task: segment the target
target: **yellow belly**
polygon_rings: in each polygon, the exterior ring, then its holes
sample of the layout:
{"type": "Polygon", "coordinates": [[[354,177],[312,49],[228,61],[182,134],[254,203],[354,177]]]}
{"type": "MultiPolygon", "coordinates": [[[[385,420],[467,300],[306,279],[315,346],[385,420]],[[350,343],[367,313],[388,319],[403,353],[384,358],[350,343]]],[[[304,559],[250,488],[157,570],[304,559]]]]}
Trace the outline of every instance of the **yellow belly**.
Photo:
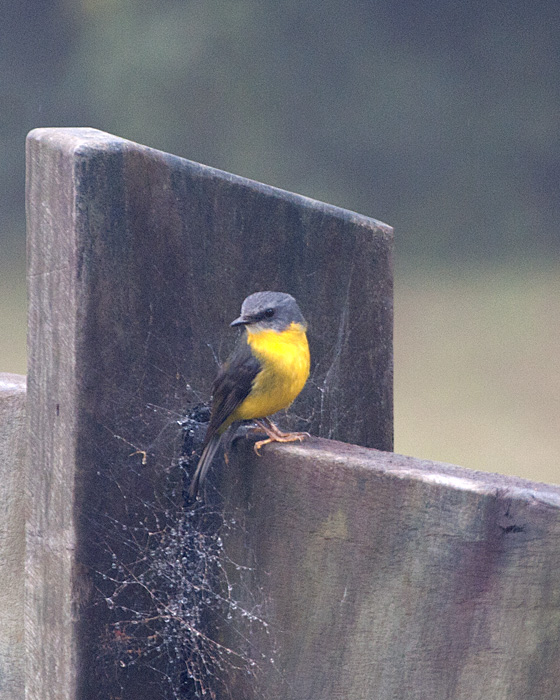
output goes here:
{"type": "Polygon", "coordinates": [[[280,333],[270,330],[262,331],[258,333],[247,333],[247,339],[253,353],[260,361],[263,367],[253,382],[251,393],[234,412],[234,420],[246,420],[265,417],[289,406],[302,390],[309,375],[310,365],[310,357],[306,333],[302,326],[293,322],[289,329],[280,333]]]}

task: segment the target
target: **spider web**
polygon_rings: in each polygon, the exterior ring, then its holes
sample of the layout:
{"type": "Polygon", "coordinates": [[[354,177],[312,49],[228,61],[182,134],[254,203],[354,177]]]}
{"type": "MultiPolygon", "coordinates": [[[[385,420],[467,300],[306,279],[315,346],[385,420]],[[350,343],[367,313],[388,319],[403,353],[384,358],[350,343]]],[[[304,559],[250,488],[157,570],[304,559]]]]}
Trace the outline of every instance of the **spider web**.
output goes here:
{"type": "MultiPolygon", "coordinates": [[[[240,698],[240,691],[267,700],[262,680],[272,672],[280,675],[278,633],[272,617],[274,603],[255,583],[259,563],[254,552],[245,552],[243,562],[234,561],[228,556],[227,538],[243,539],[246,515],[225,501],[213,484],[213,476],[224,466],[222,457],[215,458],[205,503],[188,503],[189,482],[198,461],[209,415],[207,387],[194,388],[185,380],[182,365],[162,336],[148,327],[143,348],[158,360],[149,371],[131,372],[129,383],[114,388],[112,405],[97,433],[98,467],[94,491],[107,496],[111,505],[100,504],[89,511],[94,535],[93,577],[95,589],[95,618],[101,621],[95,655],[109,685],[108,698],[134,697],[134,688],[152,687],[157,697],[185,700],[192,698],[240,698]],[[167,395],[160,397],[161,382],[150,386],[151,374],[166,374],[167,395]],[[145,400],[157,396],[160,404],[145,400]]],[[[291,430],[308,430],[319,423],[324,434],[332,435],[340,416],[329,409],[338,392],[340,356],[344,348],[348,319],[343,313],[338,334],[331,342],[331,349],[315,367],[301,398],[278,418],[281,426],[291,430]]],[[[216,366],[232,347],[207,345],[216,366]]]]}
{"type": "MultiPolygon", "coordinates": [[[[190,478],[196,466],[209,409],[197,405],[186,417],[174,421],[174,426],[182,441],[181,453],[170,465],[161,488],[152,499],[130,502],[129,494],[122,492],[127,514],[122,520],[106,516],[103,529],[103,547],[109,567],[95,572],[98,606],[104,606],[112,618],[105,625],[99,652],[108,674],[116,676],[123,691],[135,668],[160,680],[165,697],[183,700],[189,698],[234,698],[230,685],[236,685],[235,677],[240,676],[256,688],[264,666],[275,663],[274,641],[267,615],[267,597],[250,585],[253,569],[231,560],[226,551],[225,541],[232,530],[243,529],[243,513],[227,512],[215,489],[208,503],[189,504],[187,494],[190,478]],[[271,640],[266,649],[256,648],[251,637],[262,639],[263,634],[271,640]],[[234,644],[223,642],[225,638],[233,640],[234,644]]],[[[136,450],[133,454],[145,461],[150,450],[136,450]]],[[[267,696],[259,690],[259,697],[267,696]]]]}

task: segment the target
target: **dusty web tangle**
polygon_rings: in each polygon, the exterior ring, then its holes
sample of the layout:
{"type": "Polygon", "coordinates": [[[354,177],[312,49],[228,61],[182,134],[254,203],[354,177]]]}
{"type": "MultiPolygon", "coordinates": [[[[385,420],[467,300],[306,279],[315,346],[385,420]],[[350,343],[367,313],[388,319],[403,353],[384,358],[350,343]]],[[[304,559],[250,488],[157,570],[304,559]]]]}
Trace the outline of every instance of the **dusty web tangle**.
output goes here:
{"type": "Polygon", "coordinates": [[[113,620],[107,626],[102,652],[106,662],[114,664],[123,677],[120,684],[125,686],[127,677],[136,670],[161,679],[161,698],[209,698],[218,700],[233,697],[230,682],[235,677],[257,684],[262,666],[274,662],[270,652],[256,651],[251,641],[256,627],[256,637],[269,636],[270,628],[264,617],[264,600],[255,600],[255,593],[250,583],[253,570],[228,559],[224,542],[232,530],[242,527],[241,517],[224,511],[222,505],[188,504],[185,495],[188,489],[189,477],[198,459],[200,416],[197,409],[179,423],[185,439],[182,454],[169,469],[163,489],[151,500],[143,500],[137,519],[127,517],[128,523],[111,522],[111,528],[120,533],[119,546],[113,546],[114,537],[106,537],[104,544],[111,561],[110,570],[101,572],[99,589],[113,620]]]}

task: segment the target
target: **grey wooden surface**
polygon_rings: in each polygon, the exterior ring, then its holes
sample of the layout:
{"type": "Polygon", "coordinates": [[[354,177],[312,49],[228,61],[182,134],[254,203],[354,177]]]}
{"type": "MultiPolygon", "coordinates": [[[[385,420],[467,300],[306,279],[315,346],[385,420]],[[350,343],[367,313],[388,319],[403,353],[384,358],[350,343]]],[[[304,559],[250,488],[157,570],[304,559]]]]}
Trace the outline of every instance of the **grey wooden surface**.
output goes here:
{"type": "MultiPolygon", "coordinates": [[[[29,333],[26,598],[27,699],[172,698],[172,672],[158,647],[143,655],[151,636],[129,636],[144,600],[133,591],[125,602],[133,618],[127,627],[116,627],[115,588],[126,578],[141,590],[148,574],[172,588],[189,562],[181,537],[193,539],[191,530],[182,530],[183,507],[180,479],[169,493],[169,480],[177,479],[177,456],[185,449],[176,419],[206,398],[217,360],[226,356],[231,337],[227,328],[246,293],[267,287],[294,292],[310,322],[315,368],[308,388],[286,421],[324,436],[388,448],[392,445],[391,365],[391,230],[383,224],[228,175],[91,130],[44,130],[33,131],[28,140],[29,333]]],[[[228,616],[207,615],[202,636],[221,652],[220,667],[207,670],[224,676],[215,697],[248,700],[363,700],[557,700],[560,682],[559,489],[316,438],[299,445],[268,446],[260,459],[242,437],[232,446],[228,468],[216,466],[208,487],[208,515],[221,525],[215,538],[228,616]]],[[[17,504],[8,525],[21,528],[17,504]]],[[[188,610],[181,611],[182,634],[188,632],[188,610]]],[[[194,549],[203,566],[214,561],[194,549]]],[[[217,591],[201,591],[217,603],[217,591]]],[[[10,421],[22,414],[10,407],[10,421]]],[[[10,599],[17,607],[20,591],[10,599]]]]}
{"type": "Polygon", "coordinates": [[[25,621],[26,651],[26,696],[31,700],[49,699],[72,700],[76,697],[78,594],[76,550],[76,528],[79,515],[76,511],[78,416],[80,402],[77,357],[77,317],[83,312],[84,298],[78,292],[80,282],[76,264],[77,253],[74,226],[77,210],[73,185],[74,163],[58,146],[54,131],[40,155],[32,140],[27,142],[27,181],[26,204],[27,213],[28,331],[28,380],[27,384],[29,433],[27,455],[27,476],[30,498],[26,530],[26,598],[25,621]]]}
{"type": "Polygon", "coordinates": [[[233,697],[302,700],[555,700],[560,696],[560,488],[318,439],[299,445],[266,447],[266,457],[256,458],[246,441],[237,441],[237,451],[218,486],[226,505],[226,519],[238,523],[228,531],[225,552],[230,561],[230,581],[240,607],[259,610],[269,624],[246,623],[238,616],[225,641],[258,663],[254,679],[241,672],[230,686],[233,697]]]}
{"type": "MultiPolygon", "coordinates": [[[[29,674],[28,699],[135,698],[164,697],[161,662],[157,648],[146,662],[115,622],[114,577],[138,565],[138,549],[161,525],[153,504],[165,501],[170,469],[181,450],[182,437],[176,421],[186,411],[207,400],[218,361],[225,358],[236,335],[228,328],[246,294],[267,288],[294,293],[310,323],[310,341],[314,364],[310,383],[282,424],[307,429],[314,433],[387,449],[392,448],[392,229],[379,222],[215,170],[90,129],[38,129],[29,134],[27,146],[27,181],[29,312],[29,356],[28,397],[30,436],[28,471],[32,500],[28,523],[26,628],[28,635],[29,674]]],[[[163,507],[164,520],[180,496],[180,487],[163,507]]],[[[141,593],[127,605],[144,605],[141,593]]]]}
{"type": "Polygon", "coordinates": [[[0,662],[0,697],[4,700],[24,700],[24,579],[25,535],[25,463],[26,428],[25,404],[26,390],[25,377],[0,372],[0,662]]]}

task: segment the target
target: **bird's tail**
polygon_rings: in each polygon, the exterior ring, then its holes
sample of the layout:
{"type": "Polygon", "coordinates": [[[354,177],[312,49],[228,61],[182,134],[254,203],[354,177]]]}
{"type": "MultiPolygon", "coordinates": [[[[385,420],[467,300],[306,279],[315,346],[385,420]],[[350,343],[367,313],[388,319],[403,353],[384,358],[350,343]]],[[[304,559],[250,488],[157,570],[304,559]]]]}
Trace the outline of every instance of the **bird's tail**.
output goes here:
{"type": "Polygon", "coordinates": [[[206,477],[214,457],[219,447],[223,437],[223,435],[215,434],[208,442],[204,448],[192,480],[189,491],[190,496],[192,499],[196,498],[198,492],[206,477]]]}

